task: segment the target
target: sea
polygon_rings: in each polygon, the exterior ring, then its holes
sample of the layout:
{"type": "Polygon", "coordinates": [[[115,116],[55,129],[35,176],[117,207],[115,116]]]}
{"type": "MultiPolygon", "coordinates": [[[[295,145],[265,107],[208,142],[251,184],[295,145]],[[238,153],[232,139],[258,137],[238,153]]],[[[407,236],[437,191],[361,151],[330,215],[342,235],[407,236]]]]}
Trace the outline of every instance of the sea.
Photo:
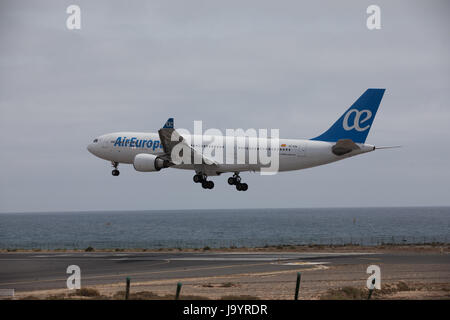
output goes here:
{"type": "Polygon", "coordinates": [[[380,207],[378,208],[303,208],[281,209],[228,209],[123,211],[0,213],[0,249],[85,249],[89,247],[101,249],[219,248],[281,246],[286,245],[339,245],[354,244],[358,245],[450,243],[450,207],[380,207]]]}

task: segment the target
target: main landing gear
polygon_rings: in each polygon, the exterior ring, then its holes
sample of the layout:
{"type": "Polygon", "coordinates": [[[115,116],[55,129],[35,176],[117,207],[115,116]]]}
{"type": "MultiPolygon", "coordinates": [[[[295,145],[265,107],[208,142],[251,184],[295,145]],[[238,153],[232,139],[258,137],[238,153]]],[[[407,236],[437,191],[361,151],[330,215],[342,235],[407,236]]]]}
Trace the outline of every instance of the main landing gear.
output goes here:
{"type": "Polygon", "coordinates": [[[117,170],[119,163],[117,162],[112,162],[112,166],[116,169],[112,170],[112,175],[115,176],[119,176],[120,173],[118,169],[117,170]]]}
{"type": "Polygon", "coordinates": [[[208,181],[206,175],[199,173],[195,175],[194,174],[193,181],[196,183],[201,183],[202,187],[205,189],[213,189],[214,187],[214,182],[212,181],[208,181]]]}
{"type": "Polygon", "coordinates": [[[236,172],[232,177],[228,178],[228,184],[230,185],[234,185],[236,186],[236,190],[241,191],[245,191],[248,189],[248,185],[245,183],[241,183],[241,177],[240,177],[238,172],[236,172]]]}

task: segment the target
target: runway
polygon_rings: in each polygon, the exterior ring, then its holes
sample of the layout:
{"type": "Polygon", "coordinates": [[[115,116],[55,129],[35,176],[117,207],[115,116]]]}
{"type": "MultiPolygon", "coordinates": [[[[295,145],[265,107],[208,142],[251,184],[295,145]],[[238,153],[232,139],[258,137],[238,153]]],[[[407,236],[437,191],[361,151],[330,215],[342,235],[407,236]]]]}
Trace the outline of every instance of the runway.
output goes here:
{"type": "Polygon", "coordinates": [[[11,252],[13,253],[0,253],[0,289],[14,289],[16,292],[66,288],[66,281],[69,275],[65,272],[70,264],[80,266],[82,286],[87,286],[122,282],[129,276],[134,282],[172,279],[206,277],[297,270],[319,265],[324,266],[366,264],[374,263],[393,264],[442,264],[450,266],[450,255],[410,253],[406,254],[397,253],[337,252],[327,252],[283,253],[279,252],[249,253],[234,252],[230,253],[216,252],[199,253],[189,252],[175,252],[171,253],[163,252],[106,252],[34,253],[11,252]]]}

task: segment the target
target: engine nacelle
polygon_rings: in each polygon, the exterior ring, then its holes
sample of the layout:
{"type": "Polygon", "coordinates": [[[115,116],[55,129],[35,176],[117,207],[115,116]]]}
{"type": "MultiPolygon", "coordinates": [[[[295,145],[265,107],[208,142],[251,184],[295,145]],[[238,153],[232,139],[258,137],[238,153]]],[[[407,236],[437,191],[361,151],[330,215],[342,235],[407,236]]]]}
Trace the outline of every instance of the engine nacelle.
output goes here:
{"type": "Polygon", "coordinates": [[[135,156],[133,164],[136,171],[145,172],[159,171],[160,169],[165,167],[164,164],[164,160],[155,155],[151,154],[146,154],[142,153],[144,154],[139,154],[135,156]]]}

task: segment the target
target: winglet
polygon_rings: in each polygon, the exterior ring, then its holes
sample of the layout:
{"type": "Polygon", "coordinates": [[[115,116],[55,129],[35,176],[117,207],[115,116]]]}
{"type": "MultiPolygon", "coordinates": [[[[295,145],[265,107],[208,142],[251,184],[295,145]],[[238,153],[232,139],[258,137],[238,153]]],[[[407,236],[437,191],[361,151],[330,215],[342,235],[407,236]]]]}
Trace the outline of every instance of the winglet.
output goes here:
{"type": "Polygon", "coordinates": [[[174,118],[169,118],[164,125],[163,128],[174,128],[174,118]]]}

